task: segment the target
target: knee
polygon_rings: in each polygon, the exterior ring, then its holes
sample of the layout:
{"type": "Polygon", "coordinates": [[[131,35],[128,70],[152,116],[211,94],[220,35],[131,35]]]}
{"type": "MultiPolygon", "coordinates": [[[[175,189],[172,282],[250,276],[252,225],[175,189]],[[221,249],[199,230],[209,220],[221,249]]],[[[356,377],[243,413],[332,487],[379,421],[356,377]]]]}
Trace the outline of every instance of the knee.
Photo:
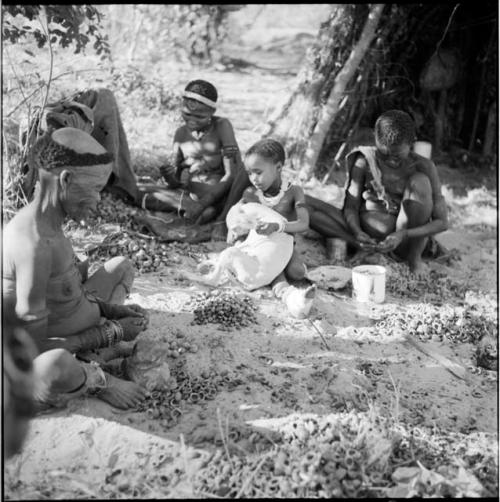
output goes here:
{"type": "Polygon", "coordinates": [[[119,281],[131,285],[135,276],[135,269],[132,261],[128,258],[122,256],[118,256],[111,259],[107,261],[104,265],[105,270],[109,273],[115,275],[119,281]]]}
{"type": "Polygon", "coordinates": [[[285,268],[286,276],[291,280],[297,280],[297,281],[302,279],[305,277],[306,271],[305,265],[301,262],[292,262],[285,268]]]}
{"type": "Polygon", "coordinates": [[[79,385],[80,385],[85,375],[83,370],[73,355],[65,349],[52,349],[37,356],[33,362],[34,377],[38,380],[43,381],[51,392],[59,393],[62,392],[69,392],[79,385]]]}
{"type": "Polygon", "coordinates": [[[429,177],[422,173],[416,173],[408,179],[407,189],[410,193],[415,194],[422,198],[432,197],[432,188],[429,177]]]}

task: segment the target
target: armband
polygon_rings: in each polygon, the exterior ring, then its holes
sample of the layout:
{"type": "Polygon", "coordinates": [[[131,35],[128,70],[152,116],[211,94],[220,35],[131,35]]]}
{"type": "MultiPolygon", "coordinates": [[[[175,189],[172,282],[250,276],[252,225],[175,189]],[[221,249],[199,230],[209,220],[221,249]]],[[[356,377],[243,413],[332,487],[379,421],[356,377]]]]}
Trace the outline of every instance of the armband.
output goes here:
{"type": "Polygon", "coordinates": [[[297,201],[295,204],[295,208],[301,208],[299,207],[306,208],[307,210],[307,205],[305,201],[297,201]]]}
{"type": "Polygon", "coordinates": [[[222,149],[222,156],[228,158],[234,158],[239,151],[239,148],[235,145],[229,145],[227,146],[223,146],[222,149]]]}

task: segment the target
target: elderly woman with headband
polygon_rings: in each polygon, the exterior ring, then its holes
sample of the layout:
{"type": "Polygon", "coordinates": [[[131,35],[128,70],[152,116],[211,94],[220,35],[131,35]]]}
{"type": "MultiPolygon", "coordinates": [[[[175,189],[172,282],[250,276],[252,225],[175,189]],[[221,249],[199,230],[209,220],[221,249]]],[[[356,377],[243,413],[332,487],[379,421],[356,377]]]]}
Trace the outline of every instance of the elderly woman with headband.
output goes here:
{"type": "Polygon", "coordinates": [[[134,407],[145,395],[145,391],[135,383],[122,380],[105,373],[95,361],[98,357],[91,351],[100,351],[101,360],[131,355],[132,348],[123,343],[132,340],[148,326],[149,314],[137,305],[122,305],[132,286],[134,275],[132,263],[124,257],[115,257],[107,262],[91,276],[80,267],[71,243],[62,230],[66,216],[78,221],[84,220],[94,211],[99,200],[99,194],[111,173],[113,157],[90,134],[75,128],[65,127],[47,134],[37,141],[30,152],[30,163],[39,175],[33,200],[19,211],[3,230],[3,243],[2,297],[4,321],[20,327],[31,337],[39,353],[34,362],[35,384],[33,395],[38,404],[45,406],[58,405],[87,391],[92,393],[114,406],[122,408],[134,407]]]}

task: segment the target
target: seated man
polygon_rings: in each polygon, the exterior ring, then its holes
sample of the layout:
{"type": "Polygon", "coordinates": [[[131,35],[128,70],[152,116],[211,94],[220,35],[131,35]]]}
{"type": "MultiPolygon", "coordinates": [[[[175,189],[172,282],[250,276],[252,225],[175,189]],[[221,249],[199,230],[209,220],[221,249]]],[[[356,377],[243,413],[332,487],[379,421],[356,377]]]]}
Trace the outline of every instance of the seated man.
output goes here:
{"type": "Polygon", "coordinates": [[[447,229],[447,209],[436,167],[433,162],[411,151],[412,144],[415,140],[415,128],[412,118],[404,111],[392,110],[382,114],[377,120],[375,126],[375,146],[357,147],[347,157],[348,174],[343,214],[335,208],[330,209],[331,226],[325,225],[322,234],[328,237],[339,237],[360,248],[386,253],[392,251],[408,262],[411,272],[420,273],[423,269],[422,255],[429,237],[447,229]]]}
{"type": "Polygon", "coordinates": [[[102,359],[126,355],[132,352],[119,341],[131,341],[148,326],[148,313],[140,307],[121,305],[130,290],[134,274],[132,264],[128,259],[116,257],[109,261],[87,280],[82,277],[71,243],[63,234],[62,227],[66,215],[77,221],[84,220],[96,208],[100,192],[110,175],[112,156],[90,135],[78,129],[68,127],[56,130],[37,140],[30,153],[30,165],[39,173],[33,201],[19,211],[3,230],[2,304],[5,318],[18,320],[34,341],[40,354],[34,361],[36,376],[35,397],[39,403],[53,404],[77,395],[87,389],[99,391],[98,397],[117,407],[126,408],[135,406],[145,396],[145,391],[133,382],[123,381],[103,372],[94,360],[91,364],[77,361],[71,354],[88,359],[90,351],[104,348],[102,359]]]}

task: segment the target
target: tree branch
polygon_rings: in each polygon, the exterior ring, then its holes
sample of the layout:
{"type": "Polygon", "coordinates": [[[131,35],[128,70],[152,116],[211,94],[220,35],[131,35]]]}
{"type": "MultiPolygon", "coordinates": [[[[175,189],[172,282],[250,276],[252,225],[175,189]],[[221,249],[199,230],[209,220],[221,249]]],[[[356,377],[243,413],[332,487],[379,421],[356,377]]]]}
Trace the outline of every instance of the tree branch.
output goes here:
{"type": "Polygon", "coordinates": [[[307,181],[312,175],[315,167],[323,144],[331,124],[339,110],[339,106],[347,85],[354,75],[359,65],[367,51],[375,35],[385,4],[372,4],[368,17],[360,37],[342,68],[335,78],[334,85],[329,97],[320,114],[312,135],[305,150],[303,167],[298,177],[307,181]]]}

